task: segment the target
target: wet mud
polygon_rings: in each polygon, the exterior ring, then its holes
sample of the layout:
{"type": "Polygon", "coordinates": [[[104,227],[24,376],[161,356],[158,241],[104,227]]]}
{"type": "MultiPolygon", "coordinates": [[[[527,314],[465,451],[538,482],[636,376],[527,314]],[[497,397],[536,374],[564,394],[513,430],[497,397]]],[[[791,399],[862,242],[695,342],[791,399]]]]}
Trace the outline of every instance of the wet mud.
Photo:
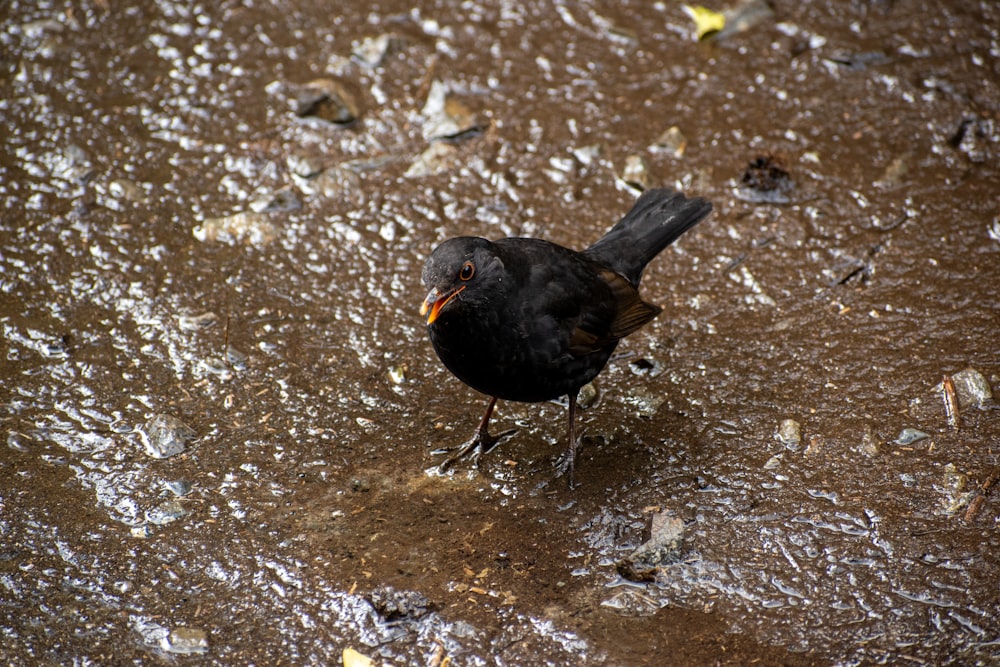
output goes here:
{"type": "Polygon", "coordinates": [[[335,9],[326,4],[18,2],[2,10],[0,198],[0,658],[4,664],[341,664],[346,648],[384,665],[705,665],[997,664],[1000,659],[998,526],[1000,191],[1000,9],[992,2],[752,3],[729,7],[727,30],[699,42],[691,16],[675,3],[386,3],[335,9]],[[621,345],[579,421],[584,434],[573,491],[552,467],[564,447],[565,405],[499,403],[495,427],[518,432],[479,462],[437,475],[435,451],[469,438],[487,401],[449,375],[433,355],[420,314],[420,266],[436,243],[458,234],[539,236],[578,249],[590,244],[628,209],[639,188],[662,185],[712,200],[716,211],[646,269],[641,292],[665,312],[621,345]]]}

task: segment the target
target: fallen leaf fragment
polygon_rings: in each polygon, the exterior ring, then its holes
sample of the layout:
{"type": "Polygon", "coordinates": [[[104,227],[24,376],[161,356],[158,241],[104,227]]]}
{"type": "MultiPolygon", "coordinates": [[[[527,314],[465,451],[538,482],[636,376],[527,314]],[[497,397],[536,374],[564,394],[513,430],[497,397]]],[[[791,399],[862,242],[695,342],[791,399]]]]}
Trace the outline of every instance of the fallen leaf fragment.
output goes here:
{"type": "Polygon", "coordinates": [[[699,40],[703,39],[708,35],[721,31],[725,26],[726,20],[723,14],[699,5],[699,6],[684,5],[683,8],[695,24],[696,35],[699,40]]]}

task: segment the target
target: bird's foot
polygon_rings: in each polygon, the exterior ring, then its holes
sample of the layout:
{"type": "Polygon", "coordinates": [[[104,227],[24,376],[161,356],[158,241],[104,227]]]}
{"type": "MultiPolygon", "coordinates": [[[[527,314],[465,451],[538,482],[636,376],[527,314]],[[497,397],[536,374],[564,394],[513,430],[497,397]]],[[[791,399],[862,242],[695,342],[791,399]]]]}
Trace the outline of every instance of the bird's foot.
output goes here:
{"type": "Polygon", "coordinates": [[[574,480],[576,454],[579,446],[579,440],[572,443],[563,453],[558,456],[555,466],[557,478],[567,474],[569,488],[572,490],[578,487],[574,480]]]}
{"type": "Polygon", "coordinates": [[[471,456],[473,461],[473,465],[478,466],[480,456],[492,450],[502,441],[516,433],[516,429],[507,430],[495,436],[483,429],[477,431],[470,440],[459,447],[457,452],[449,457],[438,466],[438,473],[444,473],[458,461],[471,456]]]}

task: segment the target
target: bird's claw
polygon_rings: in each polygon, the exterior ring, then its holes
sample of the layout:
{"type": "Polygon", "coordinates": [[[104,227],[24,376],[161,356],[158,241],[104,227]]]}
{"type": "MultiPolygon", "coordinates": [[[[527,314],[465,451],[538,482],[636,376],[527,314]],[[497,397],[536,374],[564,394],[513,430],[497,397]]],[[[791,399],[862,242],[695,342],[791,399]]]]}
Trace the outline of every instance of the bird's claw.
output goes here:
{"type": "Polygon", "coordinates": [[[575,483],[574,475],[575,471],[575,462],[578,443],[574,443],[565,451],[557,457],[555,465],[556,477],[560,477],[564,475],[568,475],[568,483],[570,490],[576,489],[579,485],[575,483]]]}
{"type": "Polygon", "coordinates": [[[471,456],[474,466],[478,467],[480,456],[492,450],[502,441],[516,433],[516,429],[510,429],[499,434],[493,435],[484,430],[477,431],[471,439],[459,447],[457,452],[442,462],[438,467],[438,471],[441,475],[449,470],[457,461],[471,456]]]}

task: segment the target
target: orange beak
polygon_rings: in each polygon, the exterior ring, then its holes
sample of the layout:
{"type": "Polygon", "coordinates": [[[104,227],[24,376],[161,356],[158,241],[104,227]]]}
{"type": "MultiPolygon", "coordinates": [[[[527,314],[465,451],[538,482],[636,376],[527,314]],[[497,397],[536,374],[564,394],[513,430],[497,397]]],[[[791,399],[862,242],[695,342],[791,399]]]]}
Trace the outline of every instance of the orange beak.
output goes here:
{"type": "Polygon", "coordinates": [[[421,316],[426,316],[426,322],[429,326],[436,320],[442,308],[450,301],[465,289],[464,285],[447,293],[441,294],[437,288],[433,288],[421,305],[419,312],[421,316]]]}

